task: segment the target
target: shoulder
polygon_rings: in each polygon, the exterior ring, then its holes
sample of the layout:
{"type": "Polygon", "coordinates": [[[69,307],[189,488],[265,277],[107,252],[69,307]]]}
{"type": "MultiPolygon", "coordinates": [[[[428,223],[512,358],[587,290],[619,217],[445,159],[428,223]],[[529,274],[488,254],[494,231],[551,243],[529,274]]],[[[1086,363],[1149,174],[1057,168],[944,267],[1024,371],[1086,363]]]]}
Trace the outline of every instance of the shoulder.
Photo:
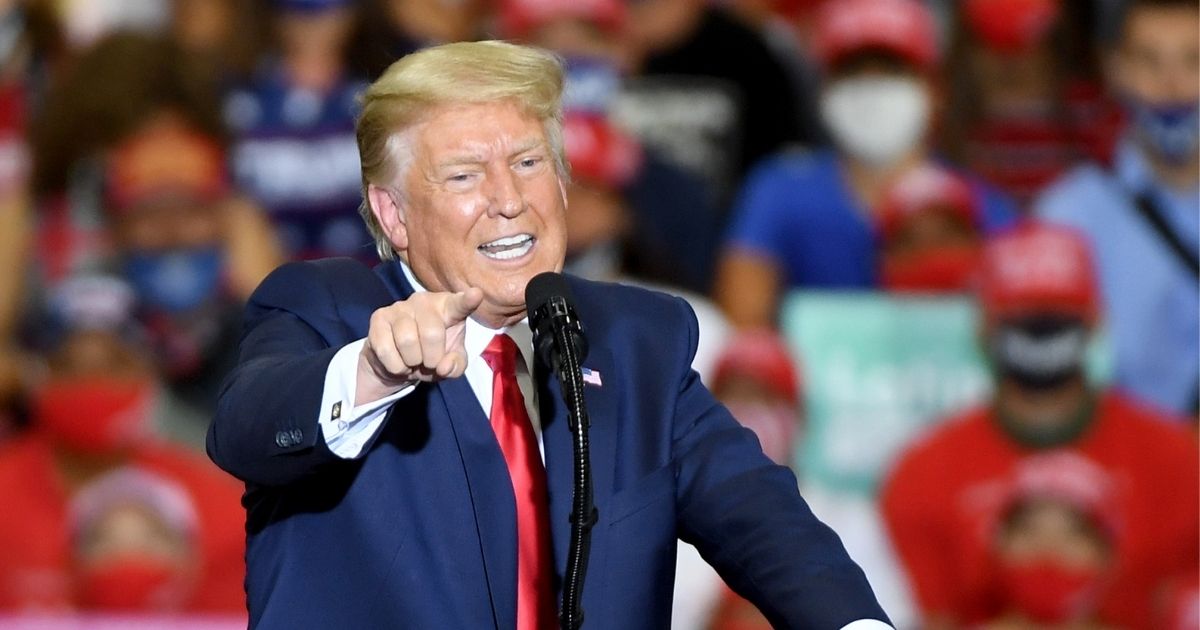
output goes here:
{"type": "Polygon", "coordinates": [[[18,483],[23,484],[24,480],[39,473],[35,471],[44,469],[48,471],[49,452],[43,441],[38,439],[33,434],[27,433],[9,439],[0,445],[0,491],[13,484],[18,483]]]}
{"type": "Polygon", "coordinates": [[[1095,164],[1084,164],[1074,168],[1044,189],[1035,201],[1034,211],[1040,218],[1053,221],[1078,222],[1114,206],[1119,204],[1113,201],[1121,198],[1124,193],[1120,189],[1120,185],[1111,174],[1095,164]]]}
{"type": "Polygon", "coordinates": [[[360,337],[357,329],[365,325],[372,311],[395,300],[379,275],[360,262],[347,258],[330,258],[318,260],[288,263],[271,272],[252,294],[246,304],[243,321],[245,331],[279,312],[290,313],[306,323],[330,343],[360,337]]]}
{"type": "Polygon", "coordinates": [[[1115,391],[1108,391],[1103,396],[1100,403],[1105,419],[1120,429],[1122,440],[1133,440],[1141,443],[1143,448],[1160,455],[1173,454],[1177,457],[1186,452],[1189,459],[1197,459],[1195,451],[1196,438],[1186,427],[1189,420],[1153,407],[1134,398],[1115,391]]]}
{"type": "Polygon", "coordinates": [[[978,446],[980,442],[987,439],[992,428],[989,409],[981,406],[972,408],[939,421],[921,433],[902,451],[889,475],[889,485],[909,483],[913,478],[923,478],[932,474],[940,474],[952,463],[960,460],[958,456],[964,447],[978,446]]]}
{"type": "Polygon", "coordinates": [[[591,281],[569,276],[576,297],[580,317],[585,327],[599,338],[607,339],[610,343],[629,348],[653,347],[664,350],[678,346],[678,350],[685,353],[693,352],[698,340],[698,325],[696,316],[690,305],[682,298],[646,288],[619,283],[591,281]]]}
{"type": "Polygon", "coordinates": [[[789,187],[798,185],[829,184],[829,174],[836,169],[836,159],[830,151],[813,149],[800,146],[794,146],[761,160],[753,167],[748,175],[747,186],[784,186],[789,187]]]}

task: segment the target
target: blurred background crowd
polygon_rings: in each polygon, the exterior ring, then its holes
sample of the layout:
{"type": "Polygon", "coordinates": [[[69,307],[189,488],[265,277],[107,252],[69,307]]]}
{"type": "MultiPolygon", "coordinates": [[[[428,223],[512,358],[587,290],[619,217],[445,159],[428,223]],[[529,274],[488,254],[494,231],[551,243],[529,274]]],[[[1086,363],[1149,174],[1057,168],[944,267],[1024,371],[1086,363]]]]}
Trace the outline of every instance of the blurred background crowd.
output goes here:
{"type": "MultiPolygon", "coordinates": [[[[1200,629],[1200,470],[1196,437],[1200,376],[1200,108],[1200,2],[1189,0],[0,0],[0,624],[26,614],[168,612],[244,625],[242,488],[204,458],[204,437],[225,374],[235,359],[241,304],[269,271],[286,260],[343,255],[378,262],[358,212],[362,188],[353,126],[361,90],[395,59],[424,45],[501,37],[559,52],[567,69],[564,126],[570,164],[568,271],[586,277],[650,285],[688,298],[701,321],[696,370],[777,462],[792,467],[815,513],[837,529],[899,628],[1200,629]]],[[[766,622],[681,542],[674,626],[683,629],[765,629],[766,622]]]]}

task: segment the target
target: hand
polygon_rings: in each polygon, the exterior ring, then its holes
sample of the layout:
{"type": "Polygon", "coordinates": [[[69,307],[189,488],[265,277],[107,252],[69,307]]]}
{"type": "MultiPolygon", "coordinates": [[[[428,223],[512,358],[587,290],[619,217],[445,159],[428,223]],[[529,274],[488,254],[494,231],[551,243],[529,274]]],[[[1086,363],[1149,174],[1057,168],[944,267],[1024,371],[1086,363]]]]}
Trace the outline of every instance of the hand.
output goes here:
{"type": "Polygon", "coordinates": [[[466,319],[480,306],[484,295],[481,289],[471,288],[460,293],[434,292],[416,293],[407,299],[376,310],[371,316],[367,338],[359,358],[355,406],[361,405],[387,396],[416,381],[432,382],[461,376],[466,369],[467,357],[464,345],[466,319]]]}

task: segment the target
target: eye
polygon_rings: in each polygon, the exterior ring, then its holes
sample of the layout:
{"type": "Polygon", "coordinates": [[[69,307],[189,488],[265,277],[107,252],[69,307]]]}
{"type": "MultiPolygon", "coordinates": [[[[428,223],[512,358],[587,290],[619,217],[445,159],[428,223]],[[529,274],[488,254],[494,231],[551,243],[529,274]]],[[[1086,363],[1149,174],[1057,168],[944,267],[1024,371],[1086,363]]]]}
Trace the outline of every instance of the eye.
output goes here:
{"type": "Polygon", "coordinates": [[[469,173],[461,173],[450,176],[447,181],[453,182],[460,183],[466,182],[473,178],[473,174],[469,173]]]}
{"type": "Polygon", "coordinates": [[[536,166],[542,162],[542,158],[535,156],[522,158],[518,163],[518,167],[524,169],[530,169],[536,166]]]}

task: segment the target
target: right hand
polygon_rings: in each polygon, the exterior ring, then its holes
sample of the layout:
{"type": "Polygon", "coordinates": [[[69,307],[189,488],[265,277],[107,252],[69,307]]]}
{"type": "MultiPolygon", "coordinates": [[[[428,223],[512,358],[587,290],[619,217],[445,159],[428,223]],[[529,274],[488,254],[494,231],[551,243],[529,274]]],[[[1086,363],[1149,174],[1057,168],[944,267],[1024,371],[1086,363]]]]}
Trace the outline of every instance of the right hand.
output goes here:
{"type": "Polygon", "coordinates": [[[355,406],[365,404],[389,395],[416,381],[432,382],[461,376],[466,369],[467,357],[464,345],[466,319],[479,307],[484,296],[481,289],[471,288],[461,292],[421,292],[377,310],[371,316],[367,338],[359,357],[355,406]]]}

